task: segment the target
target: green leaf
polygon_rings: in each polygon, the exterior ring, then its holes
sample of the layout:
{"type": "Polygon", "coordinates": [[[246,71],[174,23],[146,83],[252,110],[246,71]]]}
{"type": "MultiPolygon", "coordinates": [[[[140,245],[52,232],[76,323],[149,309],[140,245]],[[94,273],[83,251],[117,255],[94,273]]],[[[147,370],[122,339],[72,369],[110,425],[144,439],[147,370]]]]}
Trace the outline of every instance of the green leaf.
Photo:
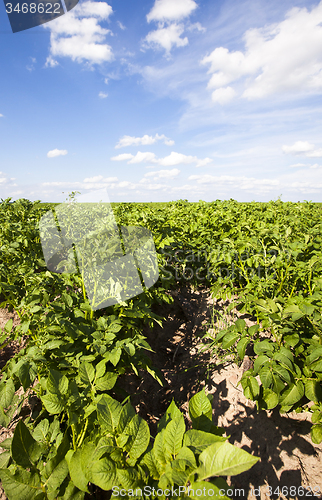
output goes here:
{"type": "Polygon", "coordinates": [[[79,375],[81,379],[82,382],[86,384],[90,384],[94,379],[95,375],[95,369],[93,365],[86,361],[82,362],[79,368],[79,375]]]}
{"type": "Polygon", "coordinates": [[[58,395],[49,393],[43,396],[41,396],[41,400],[45,407],[47,411],[51,414],[58,414],[62,412],[64,408],[61,398],[58,395]]]}
{"type": "Polygon", "coordinates": [[[322,412],[319,410],[315,410],[312,415],[311,419],[312,423],[315,423],[313,424],[320,422],[322,419],[322,412]]]}
{"type": "Polygon", "coordinates": [[[262,397],[265,403],[266,407],[266,409],[270,410],[274,408],[278,405],[279,399],[278,395],[273,391],[271,389],[265,388],[264,387],[262,397]]]}
{"type": "Polygon", "coordinates": [[[172,455],[172,456],[176,456],[182,446],[182,442],[185,431],[185,424],[183,415],[181,413],[180,417],[170,421],[165,429],[164,436],[164,444],[166,451],[172,455]]]}
{"type": "Polygon", "coordinates": [[[283,336],[283,341],[284,339],[285,344],[291,347],[295,347],[299,342],[300,341],[300,337],[297,333],[293,333],[295,334],[287,335],[283,336]]]}
{"type": "Polygon", "coordinates": [[[311,429],[311,436],[312,442],[316,444],[320,444],[322,441],[322,424],[316,424],[318,425],[313,425],[311,429]]]}
{"type": "Polygon", "coordinates": [[[202,452],[199,459],[201,465],[197,470],[199,481],[215,476],[230,476],[239,474],[251,468],[260,458],[255,457],[243,450],[230,444],[228,441],[221,443],[215,443],[202,452]]]}
{"type": "Polygon", "coordinates": [[[272,354],[274,350],[274,346],[273,342],[268,341],[270,340],[265,339],[265,340],[257,342],[254,345],[254,350],[256,354],[260,354],[264,352],[268,352],[268,356],[272,354]]]}
{"type": "Polygon", "coordinates": [[[305,394],[308,399],[315,402],[322,402],[322,389],[321,384],[319,381],[315,380],[306,380],[305,385],[305,394]]]}
{"type": "Polygon", "coordinates": [[[302,382],[301,381],[297,381],[297,383],[290,386],[281,394],[280,404],[283,406],[291,406],[298,402],[304,395],[304,387],[302,382]]]}
{"type": "Polygon", "coordinates": [[[114,348],[108,355],[107,357],[111,363],[115,366],[117,365],[120,359],[122,351],[121,348],[114,348]]]}
{"type": "Polygon", "coordinates": [[[4,408],[8,408],[10,405],[12,401],[15,394],[15,387],[12,379],[11,378],[6,381],[2,387],[1,393],[0,396],[0,405],[4,408]]]}
{"type": "Polygon", "coordinates": [[[40,442],[41,441],[45,441],[49,430],[49,423],[48,419],[42,419],[38,425],[35,428],[33,432],[33,437],[36,441],[40,442]]]}
{"type": "Polygon", "coordinates": [[[14,473],[16,474],[12,474],[6,469],[0,469],[0,474],[2,485],[9,500],[32,500],[36,497],[37,493],[41,493],[41,488],[39,475],[36,473],[32,473],[25,470],[19,469],[14,473]]]}
{"type": "Polygon", "coordinates": [[[11,332],[13,324],[13,319],[9,319],[6,323],[4,327],[4,331],[8,333],[9,334],[11,332]]]}
{"type": "Polygon", "coordinates": [[[205,389],[196,394],[190,399],[189,404],[189,415],[192,421],[193,428],[205,431],[209,431],[212,424],[212,407],[210,402],[205,393],[205,389]]]}
{"type": "Polygon", "coordinates": [[[153,479],[157,480],[160,476],[160,468],[162,472],[162,467],[160,467],[160,462],[156,459],[153,448],[152,450],[146,453],[140,463],[142,465],[146,465],[149,471],[149,476],[153,479]]]}
{"type": "Polygon", "coordinates": [[[29,430],[21,419],[19,421],[15,429],[15,430],[12,442],[12,457],[17,464],[25,468],[32,467],[37,461],[40,457],[43,449],[41,445],[39,445],[31,435],[29,430]]]}
{"type": "Polygon", "coordinates": [[[236,341],[240,338],[240,334],[236,334],[235,332],[229,332],[223,337],[222,344],[223,349],[227,349],[234,345],[236,341]]]}
{"type": "Polygon", "coordinates": [[[120,486],[126,490],[131,490],[135,491],[135,489],[139,487],[141,482],[141,475],[139,471],[138,470],[131,467],[132,468],[122,469],[117,469],[116,471],[118,483],[120,484],[120,486]]]}
{"type": "Polygon", "coordinates": [[[88,477],[90,482],[98,486],[102,489],[106,491],[111,490],[116,483],[116,468],[114,463],[106,458],[97,461],[93,463],[91,468],[88,472],[88,477]]]}
{"type": "Polygon", "coordinates": [[[124,344],[123,349],[124,347],[124,349],[127,353],[128,354],[132,357],[134,355],[136,351],[135,346],[131,343],[127,343],[129,344],[124,344]]]}
{"type": "Polygon", "coordinates": [[[273,381],[273,376],[271,368],[267,366],[263,366],[260,370],[259,372],[260,378],[264,388],[268,388],[272,385],[273,381]]]}
{"type": "Polygon", "coordinates": [[[250,376],[247,380],[247,385],[244,389],[244,394],[248,399],[255,400],[259,396],[260,390],[259,385],[255,377],[250,376]]]}
{"type": "Polygon", "coordinates": [[[160,420],[157,427],[159,432],[160,431],[167,426],[170,421],[176,419],[176,418],[180,418],[181,414],[180,410],[177,407],[173,399],[166,411],[160,420]]]}
{"type": "Polygon", "coordinates": [[[153,448],[154,455],[157,462],[164,469],[165,465],[170,462],[172,457],[171,456],[166,450],[164,443],[164,437],[165,429],[162,429],[156,436],[154,441],[153,448]]]}
{"type": "Polygon", "coordinates": [[[322,347],[319,347],[315,349],[314,350],[308,357],[307,355],[306,361],[306,365],[309,365],[320,359],[322,356],[322,347]]]}
{"type": "Polygon", "coordinates": [[[199,454],[207,448],[214,443],[219,442],[223,442],[227,440],[227,437],[220,436],[199,430],[191,429],[186,432],[184,436],[183,442],[183,446],[189,447],[195,454],[199,454]]]}
{"type": "Polygon", "coordinates": [[[251,340],[245,337],[238,342],[238,343],[236,347],[239,358],[242,359],[244,358],[246,350],[246,348],[250,341],[251,340]]]}
{"type": "Polygon", "coordinates": [[[111,390],[114,386],[118,377],[118,374],[114,372],[106,372],[104,376],[96,379],[95,384],[95,388],[98,390],[102,391],[106,391],[111,390]]]}
{"type": "Polygon", "coordinates": [[[58,491],[58,490],[68,474],[69,470],[67,462],[65,458],[70,446],[69,441],[66,433],[63,439],[57,450],[56,455],[48,461],[42,473],[42,477],[46,480],[45,483],[48,489],[49,494],[58,491]]]}
{"type": "Polygon", "coordinates": [[[120,435],[123,432],[127,425],[130,421],[135,415],[136,413],[129,401],[128,401],[123,407],[121,412],[117,429],[117,431],[120,435]]]}
{"type": "Polygon", "coordinates": [[[261,366],[270,361],[270,358],[263,354],[261,354],[255,359],[254,364],[254,374],[258,374],[261,366]]]}
{"type": "Polygon", "coordinates": [[[273,367],[273,371],[279,375],[281,379],[285,381],[289,384],[292,384],[292,379],[288,370],[282,366],[281,366],[274,364],[273,367]]]}
{"type": "Polygon", "coordinates": [[[131,459],[132,459],[130,463],[128,460],[129,465],[134,465],[135,461],[142,455],[147,448],[150,441],[150,432],[149,427],[146,421],[136,414],[130,421],[126,427],[124,433],[128,434],[129,438],[125,446],[126,451],[128,452],[131,459]]]}
{"type": "Polygon", "coordinates": [[[243,333],[246,327],[246,323],[244,319],[237,319],[234,325],[239,333],[243,333]]]}
{"type": "Polygon", "coordinates": [[[11,457],[11,455],[10,451],[0,452],[0,469],[3,468],[7,468],[7,466],[11,457]]]}
{"type": "Polygon", "coordinates": [[[97,404],[97,410],[98,420],[101,426],[109,433],[114,433],[114,432],[118,425],[119,420],[122,409],[122,405],[108,395],[104,395],[97,404]]]}
{"type": "Polygon", "coordinates": [[[10,422],[10,418],[9,417],[4,411],[1,405],[0,406],[0,426],[5,427],[7,427],[10,422]]]}
{"type": "Polygon", "coordinates": [[[188,492],[186,498],[190,498],[194,500],[200,500],[200,498],[207,500],[211,500],[215,498],[220,499],[227,500],[231,500],[228,496],[222,493],[223,491],[225,492],[229,489],[227,484],[223,478],[218,478],[210,482],[203,481],[191,482],[190,486],[185,489],[184,493],[188,492]],[[222,480],[217,482],[217,485],[216,482],[214,482],[218,480],[222,480]]]}
{"type": "Polygon", "coordinates": [[[77,488],[84,492],[89,492],[87,486],[89,481],[85,475],[81,465],[81,457],[82,451],[80,448],[75,451],[71,450],[68,451],[65,457],[67,462],[68,466],[69,473],[72,481],[77,488]]]}

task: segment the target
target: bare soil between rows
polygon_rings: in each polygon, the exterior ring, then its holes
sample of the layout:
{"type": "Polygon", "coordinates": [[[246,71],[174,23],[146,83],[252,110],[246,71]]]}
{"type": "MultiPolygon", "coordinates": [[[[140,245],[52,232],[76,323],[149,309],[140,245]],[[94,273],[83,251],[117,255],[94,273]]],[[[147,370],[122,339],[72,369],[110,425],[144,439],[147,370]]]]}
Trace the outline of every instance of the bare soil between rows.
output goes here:
{"type": "MultiPolygon", "coordinates": [[[[143,332],[154,352],[147,352],[154,366],[161,371],[166,382],[162,387],[149,375],[142,372],[140,378],[133,374],[122,375],[119,380],[119,385],[131,395],[131,403],[139,413],[149,424],[152,436],[156,433],[157,424],[173,398],[184,414],[188,429],[191,425],[188,413],[188,400],[205,386],[207,393],[213,394],[213,416],[215,424],[224,427],[230,443],[242,448],[253,455],[260,457],[260,461],[249,470],[241,474],[227,478],[232,491],[231,499],[264,500],[271,498],[322,498],[322,445],[313,444],[310,437],[311,417],[309,412],[298,414],[294,412],[280,415],[277,409],[257,412],[255,404],[244,397],[241,387],[238,383],[244,370],[248,368],[246,357],[241,367],[232,362],[223,363],[208,352],[198,354],[202,335],[209,325],[211,307],[224,311],[230,303],[212,299],[208,289],[193,290],[189,288],[181,288],[178,292],[173,293],[174,303],[170,305],[157,305],[152,308],[154,312],[166,318],[162,328],[156,324],[151,330],[147,325],[143,332]],[[270,496],[269,486],[276,493],[270,496]],[[284,485],[283,494],[277,495],[277,487],[281,493],[284,485]],[[289,494],[292,490],[301,494],[289,494]]],[[[0,351],[0,368],[20,349],[16,341],[0,351]]],[[[11,318],[18,322],[16,315],[0,308],[0,328],[11,318]]],[[[10,429],[0,428],[0,442],[13,434],[14,424],[10,429]]],[[[102,500],[110,498],[110,493],[97,490],[94,498],[102,500]]],[[[243,316],[236,312],[234,313],[245,319],[248,325],[253,324],[252,318],[243,316]]],[[[7,499],[2,489],[0,500],[7,499]]]]}

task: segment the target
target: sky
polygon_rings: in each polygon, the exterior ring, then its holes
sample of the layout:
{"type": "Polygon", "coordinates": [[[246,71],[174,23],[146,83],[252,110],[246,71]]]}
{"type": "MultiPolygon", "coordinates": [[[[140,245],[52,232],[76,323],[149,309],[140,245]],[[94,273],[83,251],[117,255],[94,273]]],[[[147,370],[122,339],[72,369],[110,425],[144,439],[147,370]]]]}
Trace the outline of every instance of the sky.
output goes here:
{"type": "Polygon", "coordinates": [[[0,198],[39,200],[46,202],[63,202],[73,190],[85,194],[105,188],[111,202],[150,202],[186,199],[192,202],[234,199],[241,202],[274,200],[322,202],[322,1],[286,0],[144,0],[124,0],[94,1],[79,1],[76,7],[60,17],[37,27],[12,34],[4,3],[0,3],[0,198]]]}

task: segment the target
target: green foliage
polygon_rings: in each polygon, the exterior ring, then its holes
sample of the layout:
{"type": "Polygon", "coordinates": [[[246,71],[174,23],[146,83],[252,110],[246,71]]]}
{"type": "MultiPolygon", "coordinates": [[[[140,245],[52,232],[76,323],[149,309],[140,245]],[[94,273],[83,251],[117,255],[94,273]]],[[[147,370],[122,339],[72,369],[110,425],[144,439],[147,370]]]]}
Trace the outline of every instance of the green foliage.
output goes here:
{"type": "MultiPolygon", "coordinates": [[[[91,484],[109,492],[113,488],[127,490],[126,499],[134,495],[130,492],[148,487],[162,490],[181,487],[181,492],[188,491],[189,484],[192,488],[211,488],[218,493],[220,488],[224,494],[228,486],[221,476],[236,475],[248,469],[259,459],[231,444],[222,436],[223,430],[213,425],[211,405],[203,389],[189,401],[189,412],[193,417],[193,429],[187,431],[183,417],[173,400],[160,422],[156,438],[151,438],[148,424],[135,411],[129,402],[122,404],[105,393],[92,402],[94,417],[88,422],[85,433],[74,431],[81,428],[83,414],[79,412],[70,419],[64,433],[56,415],[56,408],[48,412],[51,416],[41,419],[36,427],[31,423],[27,426],[21,419],[17,425],[12,439],[8,444],[2,443],[8,450],[1,455],[5,459],[0,470],[0,477],[9,500],[18,499],[83,499],[91,484]],[[209,421],[210,433],[199,429],[202,417],[209,421]]],[[[46,385],[54,391],[69,393],[63,375],[56,371],[47,378],[46,385]]],[[[68,404],[66,400],[61,412],[68,411],[68,404]]]]}

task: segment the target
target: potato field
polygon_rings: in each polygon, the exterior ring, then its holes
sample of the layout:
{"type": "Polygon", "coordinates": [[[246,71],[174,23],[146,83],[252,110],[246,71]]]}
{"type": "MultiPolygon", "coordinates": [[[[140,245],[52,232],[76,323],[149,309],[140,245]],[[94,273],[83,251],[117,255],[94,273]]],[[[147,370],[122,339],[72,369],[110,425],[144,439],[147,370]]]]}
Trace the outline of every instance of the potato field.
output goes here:
{"type": "MultiPolygon", "coordinates": [[[[191,203],[185,200],[166,203],[122,203],[112,205],[118,226],[146,228],[152,234],[157,256],[158,280],[133,298],[99,308],[92,308],[84,283],[85,273],[68,267],[68,251],[48,268],[44,258],[39,221],[50,210],[55,216],[56,204],[5,199],[0,204],[0,318],[3,324],[0,333],[0,475],[3,500],[79,500],[119,498],[164,499],[175,498],[209,499],[322,498],[322,209],[320,204],[273,201],[266,203],[241,203],[233,200],[191,203]],[[278,475],[282,441],[291,461],[300,448],[299,465],[278,475]],[[233,386],[234,395],[223,404],[229,383],[233,386]],[[219,415],[231,411],[231,420],[220,421],[219,415]],[[235,407],[242,404],[244,409],[243,423],[235,407]],[[252,445],[241,440],[245,432],[252,437],[252,445]],[[265,446],[255,444],[265,436],[265,446]],[[283,442],[285,432],[291,437],[283,442]]],[[[109,235],[100,228],[92,254],[99,259],[109,235]]],[[[77,202],[71,197],[66,209],[77,202]]]]}

